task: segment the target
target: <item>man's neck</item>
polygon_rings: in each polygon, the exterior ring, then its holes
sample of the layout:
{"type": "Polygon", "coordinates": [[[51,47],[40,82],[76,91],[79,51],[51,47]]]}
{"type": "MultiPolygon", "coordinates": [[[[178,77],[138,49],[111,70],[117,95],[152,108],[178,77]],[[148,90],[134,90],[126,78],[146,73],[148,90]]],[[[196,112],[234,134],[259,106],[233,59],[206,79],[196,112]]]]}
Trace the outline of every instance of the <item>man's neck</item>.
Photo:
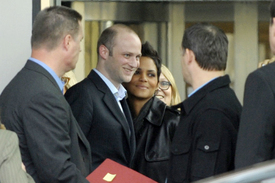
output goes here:
{"type": "Polygon", "coordinates": [[[50,52],[45,49],[40,49],[34,50],[33,48],[32,52],[31,57],[36,59],[44,63],[52,69],[57,75],[57,76],[61,78],[65,73],[67,71],[63,71],[61,65],[60,67],[59,59],[55,59],[57,58],[55,53],[54,52],[50,52]]]}
{"type": "Polygon", "coordinates": [[[118,90],[119,88],[121,83],[115,82],[115,80],[110,77],[110,74],[103,68],[105,67],[99,67],[101,66],[97,65],[96,70],[98,71],[108,79],[118,90]]]}
{"type": "Polygon", "coordinates": [[[220,77],[225,75],[224,71],[208,71],[202,70],[201,72],[194,75],[192,85],[193,90],[195,90],[199,87],[210,81],[215,78],[220,77]]]}

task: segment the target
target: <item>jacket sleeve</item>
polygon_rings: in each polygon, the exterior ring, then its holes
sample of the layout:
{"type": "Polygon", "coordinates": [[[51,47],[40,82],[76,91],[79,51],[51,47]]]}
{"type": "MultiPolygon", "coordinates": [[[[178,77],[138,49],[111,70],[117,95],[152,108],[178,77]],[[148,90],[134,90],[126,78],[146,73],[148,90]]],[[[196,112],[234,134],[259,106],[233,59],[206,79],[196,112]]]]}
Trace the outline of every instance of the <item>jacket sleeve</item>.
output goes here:
{"type": "Polygon", "coordinates": [[[243,112],[242,112],[240,125],[238,137],[236,155],[235,162],[236,168],[239,168],[251,165],[260,162],[268,160],[273,158],[274,150],[275,114],[274,116],[275,104],[274,94],[268,80],[263,73],[258,72],[254,72],[248,76],[245,87],[244,99],[243,112]]]}
{"type": "Polygon", "coordinates": [[[17,135],[13,132],[2,130],[0,130],[1,143],[0,146],[0,182],[3,183],[13,183],[17,182],[24,183],[34,183],[34,181],[30,175],[25,172],[22,168],[22,162],[19,147],[17,135]]]}
{"type": "MultiPolygon", "coordinates": [[[[70,117],[68,113],[68,109],[64,105],[65,98],[61,99],[62,95],[54,95],[50,92],[44,92],[37,94],[40,96],[34,96],[25,109],[23,113],[24,123],[27,127],[24,126],[27,145],[31,155],[34,166],[39,178],[42,182],[61,183],[89,183],[77,168],[75,164],[70,161],[71,157],[70,150],[71,146],[70,129],[70,117]]],[[[26,169],[28,171],[28,163],[25,163],[26,169]]]]}

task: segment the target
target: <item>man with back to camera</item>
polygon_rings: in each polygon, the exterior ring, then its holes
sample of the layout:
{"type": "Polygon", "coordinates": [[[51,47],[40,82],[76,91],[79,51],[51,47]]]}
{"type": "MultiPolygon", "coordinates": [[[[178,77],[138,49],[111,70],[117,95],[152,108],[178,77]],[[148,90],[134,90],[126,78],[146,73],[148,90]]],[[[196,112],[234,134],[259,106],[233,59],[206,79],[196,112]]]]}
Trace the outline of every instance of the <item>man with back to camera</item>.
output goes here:
{"type": "Polygon", "coordinates": [[[88,183],[85,177],[91,172],[91,166],[90,147],[88,142],[78,125],[74,117],[69,105],[62,94],[63,84],[60,78],[64,75],[64,73],[75,68],[81,48],[80,43],[83,38],[83,32],[81,24],[82,16],[74,10],[69,8],[58,6],[47,8],[39,12],[34,21],[31,40],[32,51],[31,56],[24,67],[12,80],[4,90],[0,97],[0,103],[1,117],[2,121],[9,130],[16,132],[19,138],[22,159],[27,171],[34,179],[38,183],[88,183]]]}
{"type": "Polygon", "coordinates": [[[80,126],[91,145],[93,161],[92,166],[93,170],[99,166],[107,157],[123,165],[130,167],[135,150],[135,138],[131,116],[128,106],[125,100],[126,90],[121,84],[123,82],[129,82],[139,65],[139,60],[141,56],[141,42],[137,34],[127,26],[120,24],[116,24],[103,31],[98,41],[97,49],[98,55],[98,62],[96,68],[91,71],[87,78],[70,88],[65,95],[80,126]]]}
{"type": "Polygon", "coordinates": [[[229,76],[224,74],[226,67],[228,48],[228,39],[222,30],[212,25],[204,23],[198,23],[186,29],[182,41],[182,72],[184,81],[192,86],[193,91],[184,102],[178,105],[181,109],[181,119],[174,136],[171,146],[170,170],[167,183],[185,183],[194,181],[235,169],[234,168],[234,156],[237,133],[241,111],[241,105],[234,92],[229,86],[230,82],[229,76]]]}
{"type": "MultiPolygon", "coordinates": [[[[244,96],[243,107],[243,111],[241,117],[240,125],[237,143],[236,154],[235,160],[236,168],[241,168],[265,161],[270,160],[275,158],[275,112],[274,114],[275,106],[275,62],[274,62],[256,70],[249,74],[246,80],[244,96]]],[[[272,1],[270,5],[270,16],[269,37],[270,47],[273,54],[275,54],[275,1],[272,1]]]]}

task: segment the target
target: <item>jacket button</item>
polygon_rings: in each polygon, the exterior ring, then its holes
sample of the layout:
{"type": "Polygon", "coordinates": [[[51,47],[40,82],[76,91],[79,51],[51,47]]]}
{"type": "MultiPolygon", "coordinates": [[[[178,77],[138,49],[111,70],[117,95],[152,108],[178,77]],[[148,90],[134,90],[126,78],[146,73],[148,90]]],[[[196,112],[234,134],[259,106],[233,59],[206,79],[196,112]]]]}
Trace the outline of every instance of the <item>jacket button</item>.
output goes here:
{"type": "Polygon", "coordinates": [[[205,150],[209,150],[210,146],[209,148],[209,145],[205,145],[204,148],[205,150]]]}

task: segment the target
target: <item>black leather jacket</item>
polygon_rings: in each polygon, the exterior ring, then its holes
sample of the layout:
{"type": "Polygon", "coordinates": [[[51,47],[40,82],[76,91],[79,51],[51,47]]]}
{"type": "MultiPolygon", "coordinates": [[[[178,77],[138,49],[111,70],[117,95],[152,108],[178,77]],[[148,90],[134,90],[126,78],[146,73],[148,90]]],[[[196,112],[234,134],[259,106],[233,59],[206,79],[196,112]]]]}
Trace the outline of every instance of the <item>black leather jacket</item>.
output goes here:
{"type": "Polygon", "coordinates": [[[143,107],[138,117],[134,120],[134,124],[136,135],[136,140],[137,146],[132,168],[137,171],[147,176],[160,183],[164,183],[167,175],[168,162],[169,158],[169,147],[173,137],[175,129],[178,124],[180,118],[179,111],[174,110],[169,107],[163,102],[157,98],[153,97],[143,107]]]}

